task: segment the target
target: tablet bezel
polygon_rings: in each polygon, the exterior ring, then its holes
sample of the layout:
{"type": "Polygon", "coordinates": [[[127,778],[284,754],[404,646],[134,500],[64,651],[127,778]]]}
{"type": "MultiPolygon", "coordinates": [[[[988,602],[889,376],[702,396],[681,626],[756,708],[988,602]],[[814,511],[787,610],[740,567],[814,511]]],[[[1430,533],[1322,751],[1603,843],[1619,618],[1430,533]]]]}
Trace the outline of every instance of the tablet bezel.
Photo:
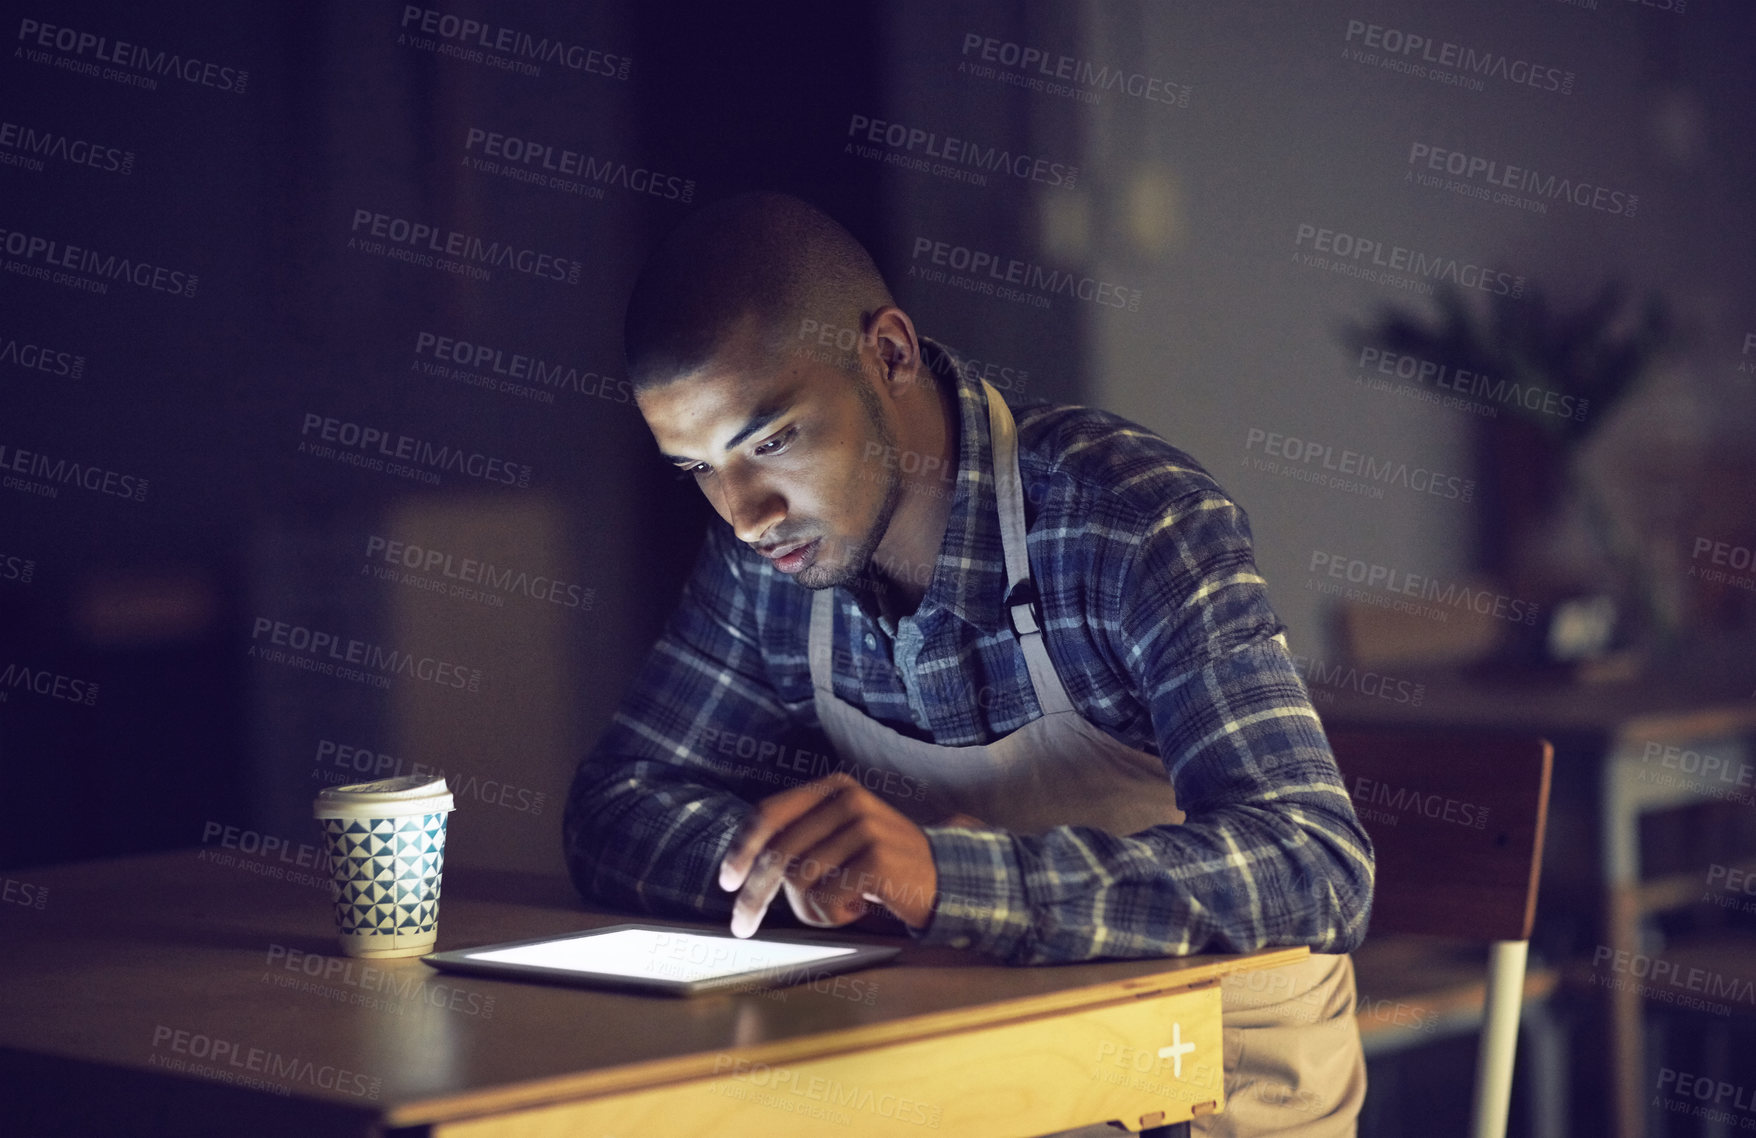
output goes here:
{"type": "Polygon", "coordinates": [[[779,965],[699,980],[636,976],[479,959],[473,954],[633,930],[661,933],[685,933],[697,936],[730,936],[729,932],[685,926],[632,922],[428,954],[419,958],[438,970],[503,978],[676,996],[690,996],[729,991],[747,991],[791,986],[826,976],[874,966],[888,961],[900,953],[900,947],[852,943],[807,936],[776,934],[754,938],[758,943],[771,942],[850,951],[823,960],[779,965]]]}

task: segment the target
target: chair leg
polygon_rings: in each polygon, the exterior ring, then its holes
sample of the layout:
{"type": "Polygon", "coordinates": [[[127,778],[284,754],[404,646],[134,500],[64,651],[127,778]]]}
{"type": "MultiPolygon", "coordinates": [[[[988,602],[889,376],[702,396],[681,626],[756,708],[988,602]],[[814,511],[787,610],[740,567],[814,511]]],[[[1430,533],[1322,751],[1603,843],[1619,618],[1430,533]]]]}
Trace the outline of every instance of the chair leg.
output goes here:
{"type": "MultiPolygon", "coordinates": [[[[1645,1037],[1650,1020],[1645,1013],[1642,995],[1629,978],[1612,974],[1600,977],[1607,981],[1625,981],[1608,989],[1611,1096],[1615,1109],[1610,1132],[1615,1138],[1645,1138],[1649,1134],[1664,1134],[1662,1121],[1649,1118],[1649,1095],[1645,1094],[1647,1056],[1657,1053],[1646,1048],[1645,1037]],[[1660,1128],[1649,1129],[1649,1121],[1660,1128]]],[[[1610,946],[1617,950],[1638,951],[1640,946],[1640,924],[1632,890],[1620,889],[1611,893],[1610,946]]]]}
{"type": "MultiPolygon", "coordinates": [[[[1676,1062],[1672,1045],[1670,1020],[1662,1014],[1644,1018],[1636,1040],[1639,1045],[1639,1054],[1651,1058],[1655,1066],[1676,1062]]],[[[1661,1100],[1644,1093],[1639,1095],[1639,1110],[1637,1119],[1631,1119],[1627,1131],[1635,1138],[1645,1138],[1649,1135],[1661,1136],[1669,1133],[1668,1114],[1661,1100]],[[1636,1133],[1631,1126],[1633,1121],[1638,1121],[1640,1128],[1636,1133]]]]}
{"type": "MultiPolygon", "coordinates": [[[[1710,1078],[1714,1079],[1716,1085],[1727,1085],[1728,1080],[1735,1078],[1729,1059],[1729,1045],[1730,1025],[1722,1022],[1710,1022],[1705,1028],[1704,1065],[1710,1078]]],[[[1731,1127],[1728,1121],[1732,1116],[1730,1111],[1715,1109],[1704,1122],[1703,1138],[1726,1138],[1730,1133],[1731,1127]]]]}
{"type": "Polygon", "coordinates": [[[1484,1020],[1479,1044],[1470,1134],[1475,1138],[1504,1138],[1507,1126],[1519,1018],[1522,1001],[1528,941],[1496,941],[1491,945],[1484,1020]]]}
{"type": "Polygon", "coordinates": [[[1520,1044],[1529,1086],[1528,1132],[1535,1138],[1568,1138],[1569,1091],[1567,1034],[1546,1002],[1538,1001],[1523,1009],[1521,1025],[1525,1035],[1520,1044]]]}

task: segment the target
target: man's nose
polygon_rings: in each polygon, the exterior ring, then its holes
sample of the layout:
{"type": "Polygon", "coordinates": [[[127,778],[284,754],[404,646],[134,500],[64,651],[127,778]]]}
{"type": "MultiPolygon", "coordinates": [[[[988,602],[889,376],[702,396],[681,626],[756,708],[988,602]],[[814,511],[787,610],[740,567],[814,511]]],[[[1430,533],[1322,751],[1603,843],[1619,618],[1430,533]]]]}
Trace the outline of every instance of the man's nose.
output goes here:
{"type": "Polygon", "coordinates": [[[782,496],[758,480],[728,478],[722,481],[724,515],[737,537],[745,543],[755,543],[775,524],[785,518],[786,510],[785,501],[782,496]]]}

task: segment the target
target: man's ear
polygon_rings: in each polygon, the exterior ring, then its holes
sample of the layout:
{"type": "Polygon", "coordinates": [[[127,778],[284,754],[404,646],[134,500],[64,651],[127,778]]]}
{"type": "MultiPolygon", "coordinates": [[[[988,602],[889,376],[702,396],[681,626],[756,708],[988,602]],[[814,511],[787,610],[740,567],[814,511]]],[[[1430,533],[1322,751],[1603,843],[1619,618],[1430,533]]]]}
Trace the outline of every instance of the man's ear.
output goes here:
{"type": "Polygon", "coordinates": [[[918,381],[922,364],[919,340],[911,319],[899,307],[888,305],[876,309],[865,321],[865,336],[874,348],[881,371],[880,381],[888,388],[892,398],[900,396],[906,387],[918,381]]]}

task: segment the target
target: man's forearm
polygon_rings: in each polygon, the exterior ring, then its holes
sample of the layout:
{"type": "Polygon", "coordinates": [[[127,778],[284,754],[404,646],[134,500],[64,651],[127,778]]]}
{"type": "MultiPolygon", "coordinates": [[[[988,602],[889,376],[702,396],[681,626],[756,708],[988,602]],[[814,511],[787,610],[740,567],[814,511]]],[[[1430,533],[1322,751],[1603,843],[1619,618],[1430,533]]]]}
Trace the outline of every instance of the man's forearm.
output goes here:
{"type": "Polygon", "coordinates": [[[732,897],[718,887],[718,868],[739,822],[750,810],[749,804],[729,791],[691,780],[686,773],[653,761],[586,763],[575,776],[564,815],[564,847],[569,873],[583,896],[620,906],[675,916],[729,916],[732,897]]]}
{"type": "Polygon", "coordinates": [[[1349,952],[1363,935],[1371,897],[1371,864],[1340,819],[1302,826],[1256,809],[1207,824],[1160,827],[1129,838],[1065,826],[1043,835],[1021,836],[998,831],[927,827],[941,886],[934,918],[921,939],[966,947],[1018,964],[1057,963],[1105,957],[1125,958],[1252,950],[1269,945],[1307,945],[1324,952],[1349,952]],[[1239,864],[1247,849],[1264,855],[1239,864]]]}

